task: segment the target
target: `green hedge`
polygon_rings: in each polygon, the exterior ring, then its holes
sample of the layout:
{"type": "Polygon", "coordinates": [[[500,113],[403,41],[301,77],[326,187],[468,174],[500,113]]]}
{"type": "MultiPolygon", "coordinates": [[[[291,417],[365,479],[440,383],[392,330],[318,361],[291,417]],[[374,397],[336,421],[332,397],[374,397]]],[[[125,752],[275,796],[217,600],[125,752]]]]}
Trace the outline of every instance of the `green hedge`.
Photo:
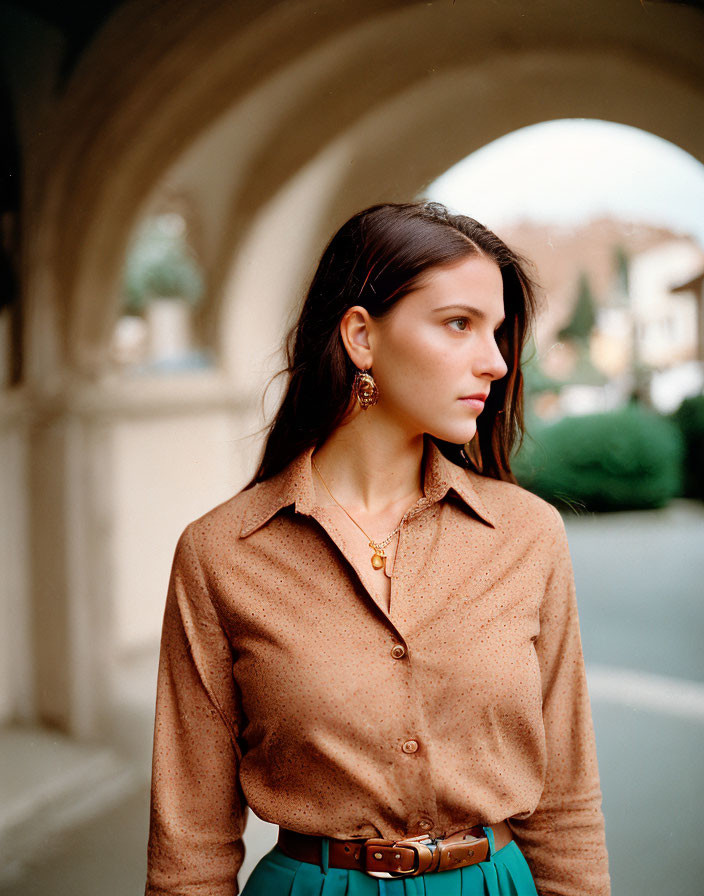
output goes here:
{"type": "Polygon", "coordinates": [[[683,488],[683,496],[704,500],[704,394],[684,399],[675,412],[670,415],[671,420],[680,428],[685,444],[685,472],[683,488]]]}
{"type": "Polygon", "coordinates": [[[566,417],[551,425],[528,420],[527,436],[512,462],[512,468],[520,484],[563,509],[601,511],[654,508],[666,505],[672,497],[682,494],[685,444],[682,434],[676,423],[634,402],[617,411],[566,417]]]}

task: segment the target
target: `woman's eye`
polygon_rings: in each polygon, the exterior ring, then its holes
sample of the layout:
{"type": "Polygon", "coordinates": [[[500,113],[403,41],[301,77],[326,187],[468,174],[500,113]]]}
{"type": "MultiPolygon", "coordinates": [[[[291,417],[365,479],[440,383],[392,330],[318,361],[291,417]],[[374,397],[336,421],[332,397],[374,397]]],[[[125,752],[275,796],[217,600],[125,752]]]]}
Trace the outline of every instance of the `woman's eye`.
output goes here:
{"type": "MultiPolygon", "coordinates": [[[[452,324],[459,323],[465,325],[458,328],[458,331],[462,332],[466,332],[469,328],[471,322],[469,318],[465,317],[459,317],[461,318],[456,318],[446,322],[451,325],[452,324]]],[[[502,324],[494,330],[494,337],[499,337],[502,332],[505,326],[502,324]]]]}

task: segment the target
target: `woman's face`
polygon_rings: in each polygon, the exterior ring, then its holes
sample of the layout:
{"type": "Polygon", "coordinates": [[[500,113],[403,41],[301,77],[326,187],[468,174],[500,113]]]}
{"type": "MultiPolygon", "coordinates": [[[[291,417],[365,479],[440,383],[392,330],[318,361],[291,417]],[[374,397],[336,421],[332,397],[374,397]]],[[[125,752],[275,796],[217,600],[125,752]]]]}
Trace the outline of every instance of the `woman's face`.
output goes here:
{"type": "Polygon", "coordinates": [[[503,284],[499,266],[492,260],[480,255],[427,270],[418,288],[400,299],[383,320],[370,319],[367,337],[372,356],[372,373],[379,389],[378,410],[390,415],[411,435],[426,432],[437,438],[456,444],[468,443],[476,433],[476,422],[483,406],[462,398],[476,394],[487,395],[494,381],[506,375],[508,369],[496,343],[496,331],[504,319],[503,284]]]}

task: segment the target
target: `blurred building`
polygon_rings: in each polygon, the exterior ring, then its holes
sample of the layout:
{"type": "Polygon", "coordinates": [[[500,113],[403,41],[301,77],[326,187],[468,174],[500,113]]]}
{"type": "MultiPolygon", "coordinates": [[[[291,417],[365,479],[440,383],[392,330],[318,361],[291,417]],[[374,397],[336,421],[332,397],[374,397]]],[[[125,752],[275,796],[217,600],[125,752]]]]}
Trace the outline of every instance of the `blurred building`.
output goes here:
{"type": "Polygon", "coordinates": [[[643,223],[602,217],[576,227],[552,227],[525,221],[501,231],[502,237],[534,260],[545,299],[544,312],[540,317],[536,341],[540,363],[546,374],[568,384],[561,392],[561,401],[550,406],[555,413],[605,410],[623,403],[634,388],[634,371],[647,371],[649,400],[660,411],[672,411],[685,396],[699,392],[704,382],[701,330],[702,309],[701,272],[704,267],[704,249],[694,237],[643,223]],[[575,312],[579,294],[580,277],[585,279],[594,305],[594,325],[588,340],[588,363],[560,333],[575,312]]]}

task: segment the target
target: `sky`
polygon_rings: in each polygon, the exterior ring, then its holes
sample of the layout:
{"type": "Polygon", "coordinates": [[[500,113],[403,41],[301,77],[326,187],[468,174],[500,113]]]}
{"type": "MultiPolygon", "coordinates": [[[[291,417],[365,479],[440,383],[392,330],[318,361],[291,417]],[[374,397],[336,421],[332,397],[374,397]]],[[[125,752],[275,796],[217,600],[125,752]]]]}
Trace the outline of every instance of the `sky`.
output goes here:
{"type": "Polygon", "coordinates": [[[704,248],[704,165],[679,147],[648,132],[618,123],[588,119],[561,119],[530,126],[501,137],[460,161],[423,191],[423,197],[437,200],[494,228],[527,218],[543,223],[574,224],[605,214],[640,222],[669,227],[675,231],[692,234],[704,248]]]}

